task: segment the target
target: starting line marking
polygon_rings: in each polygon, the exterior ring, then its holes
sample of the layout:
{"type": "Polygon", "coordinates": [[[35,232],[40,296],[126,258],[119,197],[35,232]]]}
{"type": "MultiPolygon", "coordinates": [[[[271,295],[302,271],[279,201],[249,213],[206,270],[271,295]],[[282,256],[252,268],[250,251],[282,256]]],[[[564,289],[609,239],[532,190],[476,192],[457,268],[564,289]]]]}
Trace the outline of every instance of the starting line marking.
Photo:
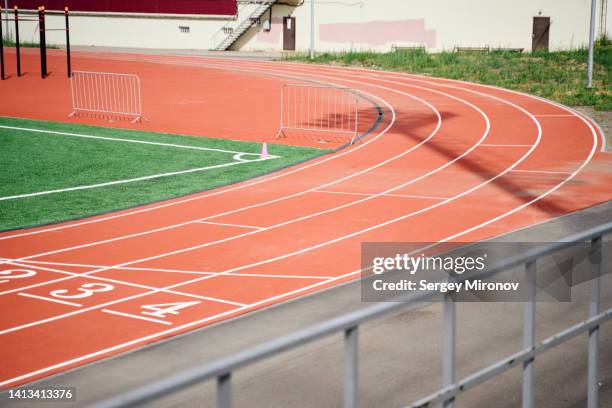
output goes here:
{"type": "Polygon", "coordinates": [[[82,307],[83,305],[77,303],[55,299],[50,298],[42,296],[34,295],[26,293],[21,292],[17,294],[20,296],[35,298],[35,299],[49,301],[77,307],[82,307]]]}
{"type": "MultiPolygon", "coordinates": [[[[27,267],[62,274],[66,276],[49,281],[42,282],[19,288],[11,289],[0,293],[0,296],[47,285],[48,284],[61,282],[78,277],[87,277],[95,280],[107,282],[144,289],[148,291],[154,290],[158,290],[164,293],[168,293],[183,296],[191,297],[203,300],[223,303],[234,306],[244,306],[243,303],[217,298],[197,295],[192,293],[169,290],[164,290],[157,287],[125,281],[94,275],[87,275],[83,273],[70,272],[57,269],[33,265],[28,265],[12,261],[8,264],[24,267],[27,267]]],[[[43,300],[56,301],[55,299],[41,297],[24,293],[23,295],[38,298],[43,300]]],[[[68,302],[66,303],[77,306],[83,306],[79,304],[68,302]]],[[[216,275],[216,273],[210,273],[209,275],[216,275]]]]}

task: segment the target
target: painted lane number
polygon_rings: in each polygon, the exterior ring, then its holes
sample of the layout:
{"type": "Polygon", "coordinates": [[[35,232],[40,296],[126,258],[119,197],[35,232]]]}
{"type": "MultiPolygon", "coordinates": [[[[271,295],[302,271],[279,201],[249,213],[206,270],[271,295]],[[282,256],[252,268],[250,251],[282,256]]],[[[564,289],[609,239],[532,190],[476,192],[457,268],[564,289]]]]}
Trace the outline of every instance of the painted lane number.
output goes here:
{"type": "Polygon", "coordinates": [[[142,314],[156,317],[161,318],[166,318],[168,314],[174,315],[178,315],[180,310],[192,306],[202,303],[199,301],[194,301],[192,302],[184,302],[172,303],[160,304],[146,305],[140,306],[144,309],[149,310],[142,312],[142,314]]]}
{"type": "Polygon", "coordinates": [[[18,279],[32,277],[36,275],[36,271],[21,269],[11,269],[5,270],[0,271],[0,283],[5,283],[10,281],[10,279],[18,279]]]}
{"type": "Polygon", "coordinates": [[[51,296],[62,299],[79,299],[89,297],[97,293],[106,292],[110,291],[114,289],[113,285],[98,283],[87,283],[80,286],[76,291],[77,293],[70,294],[69,290],[63,289],[57,290],[50,292],[51,296]]]}

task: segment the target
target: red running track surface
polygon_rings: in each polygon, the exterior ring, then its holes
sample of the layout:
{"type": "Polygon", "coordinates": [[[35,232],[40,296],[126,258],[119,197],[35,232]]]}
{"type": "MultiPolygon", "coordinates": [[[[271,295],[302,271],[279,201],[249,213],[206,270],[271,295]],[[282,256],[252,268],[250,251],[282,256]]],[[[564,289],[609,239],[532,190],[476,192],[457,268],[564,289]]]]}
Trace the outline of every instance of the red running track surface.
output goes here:
{"type": "MultiPolygon", "coordinates": [[[[142,78],[144,109],[150,122],[132,125],[128,122],[107,123],[99,119],[76,119],[84,123],[248,140],[271,141],[277,129],[280,87],[286,82],[312,80],[357,88],[385,112],[377,128],[360,143],[348,149],[254,180],[148,206],[56,225],[0,234],[0,270],[19,270],[23,278],[0,280],[0,307],[7,312],[0,317],[0,385],[5,388],[27,382],[358,277],[361,241],[435,242],[440,241],[473,241],[493,237],[606,201],[612,198],[612,157],[601,152],[602,136],[590,120],[565,107],[534,97],[492,87],[413,75],[287,63],[128,54],[74,53],[75,69],[138,74],[142,78]],[[176,303],[184,307],[174,313],[159,313],[141,306],[176,303]]],[[[2,82],[1,115],[70,122],[69,88],[60,51],[50,51],[51,76],[43,82],[38,76],[36,54],[30,51],[23,57],[28,75],[2,82]]],[[[362,108],[362,131],[373,125],[378,114],[372,105],[362,108]]],[[[14,56],[8,52],[9,68],[14,56]]]]}

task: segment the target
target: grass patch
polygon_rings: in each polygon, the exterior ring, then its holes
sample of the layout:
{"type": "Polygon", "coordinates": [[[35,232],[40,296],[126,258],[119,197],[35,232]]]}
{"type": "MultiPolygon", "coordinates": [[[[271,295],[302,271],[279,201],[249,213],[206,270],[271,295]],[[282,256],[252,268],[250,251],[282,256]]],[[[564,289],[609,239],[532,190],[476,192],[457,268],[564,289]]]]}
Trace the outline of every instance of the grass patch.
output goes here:
{"type": "Polygon", "coordinates": [[[420,50],[404,50],[387,53],[363,52],[331,53],[321,53],[313,61],[305,54],[285,55],[286,60],[296,60],[327,64],[337,64],[428,75],[498,86],[548,98],[567,105],[578,106],[592,106],[599,110],[612,110],[612,46],[607,42],[600,42],[595,51],[594,86],[592,90],[586,89],[586,75],[588,50],[582,49],[569,51],[524,53],[504,51],[478,52],[445,52],[430,54],[420,50]]]}
{"type": "MultiPolygon", "coordinates": [[[[129,179],[218,165],[235,162],[233,153],[210,151],[69,136],[12,129],[0,128],[0,149],[2,156],[0,163],[0,198],[19,195],[129,179]]],[[[276,159],[236,164],[231,166],[108,186],[0,201],[0,230],[17,228],[68,220],[140,205],[193,193],[252,178],[329,152],[329,150],[282,145],[269,145],[269,154],[281,157],[276,159]]],[[[0,125],[99,136],[120,139],[129,139],[259,154],[261,147],[260,143],[177,135],[9,118],[0,118],[0,125]]],[[[249,155],[244,159],[258,159],[259,155],[249,155]]]]}
{"type": "MultiPolygon", "coordinates": [[[[28,42],[20,41],[20,47],[23,48],[39,48],[39,43],[28,42]]],[[[16,43],[12,40],[6,39],[3,40],[3,45],[6,47],[15,47],[16,43]]],[[[47,44],[47,49],[59,49],[59,46],[52,44],[47,44]]]]}

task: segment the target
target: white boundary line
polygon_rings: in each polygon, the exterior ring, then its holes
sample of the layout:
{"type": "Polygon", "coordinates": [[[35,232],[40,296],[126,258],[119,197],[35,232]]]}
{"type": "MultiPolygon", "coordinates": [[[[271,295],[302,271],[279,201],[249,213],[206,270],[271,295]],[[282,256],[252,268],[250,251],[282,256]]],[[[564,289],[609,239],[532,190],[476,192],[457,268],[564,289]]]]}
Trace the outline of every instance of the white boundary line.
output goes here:
{"type": "MultiPolygon", "coordinates": [[[[158,333],[118,345],[84,356],[49,367],[0,383],[2,385],[55,369],[71,364],[96,357],[128,346],[133,344],[137,344],[143,341],[159,337],[181,329],[204,323],[212,318],[208,317],[205,321],[193,322],[162,333],[158,333]]],[[[584,168],[593,156],[595,152],[597,144],[597,134],[589,123],[584,118],[583,120],[593,132],[595,142],[590,155],[576,171],[562,183],[560,183],[552,189],[528,202],[508,212],[486,222],[454,236],[463,235],[472,230],[476,229],[505,217],[539,200],[559,188],[573,177],[584,168]]],[[[283,295],[285,297],[308,289],[303,288],[302,289],[283,295]]],[[[354,272],[337,277],[336,280],[351,276],[354,272]]],[[[531,150],[536,147],[536,143],[531,150]]],[[[321,285],[316,283],[314,286],[321,285]]],[[[329,283],[329,280],[324,283],[329,283]]],[[[255,308],[255,305],[250,306],[255,308]]],[[[452,239],[452,237],[446,239],[452,239]]]]}
{"type": "Polygon", "coordinates": [[[575,117],[575,115],[569,114],[538,114],[533,116],[540,117],[575,117]]]}
{"type": "MultiPolygon", "coordinates": [[[[4,125],[0,125],[0,129],[5,129],[30,132],[66,136],[100,140],[121,142],[141,144],[194,150],[219,152],[233,154],[261,156],[261,153],[253,153],[236,151],[214,148],[210,148],[186,145],[138,140],[136,139],[131,139],[117,138],[83,134],[68,132],[64,132],[48,130],[4,125]]],[[[268,157],[278,158],[280,156],[268,155],[268,157]]],[[[118,131],[127,131],[124,129],[115,129],[118,131]]]]}
{"type": "Polygon", "coordinates": [[[532,170],[515,169],[511,171],[513,172],[535,173],[554,174],[572,174],[572,172],[566,171],[558,171],[538,170],[532,170]]]}
{"type": "Polygon", "coordinates": [[[234,227],[252,229],[263,229],[263,227],[249,226],[251,225],[235,224],[223,223],[207,221],[203,221],[197,220],[199,221],[195,221],[195,223],[204,224],[214,225],[223,226],[234,227]]]}
{"type": "Polygon", "coordinates": [[[481,147],[529,147],[532,145],[524,144],[482,144],[481,147]]]}
{"type": "MultiPolygon", "coordinates": [[[[393,197],[408,198],[425,199],[440,200],[444,200],[448,197],[438,197],[419,195],[392,194],[385,194],[383,196],[393,197]]],[[[375,195],[374,193],[370,193],[348,192],[339,191],[321,190],[316,190],[313,192],[319,193],[340,194],[347,195],[370,196],[375,195]]]]}
{"type": "Polygon", "coordinates": [[[9,196],[0,197],[0,201],[5,201],[30,197],[40,196],[66,192],[91,189],[136,182],[161,178],[179,175],[206,171],[208,170],[228,167],[241,164],[264,161],[269,159],[258,159],[256,160],[242,160],[215,165],[198,168],[152,175],[129,179],[119,180],[90,185],[86,185],[46,191],[9,196]]]}

